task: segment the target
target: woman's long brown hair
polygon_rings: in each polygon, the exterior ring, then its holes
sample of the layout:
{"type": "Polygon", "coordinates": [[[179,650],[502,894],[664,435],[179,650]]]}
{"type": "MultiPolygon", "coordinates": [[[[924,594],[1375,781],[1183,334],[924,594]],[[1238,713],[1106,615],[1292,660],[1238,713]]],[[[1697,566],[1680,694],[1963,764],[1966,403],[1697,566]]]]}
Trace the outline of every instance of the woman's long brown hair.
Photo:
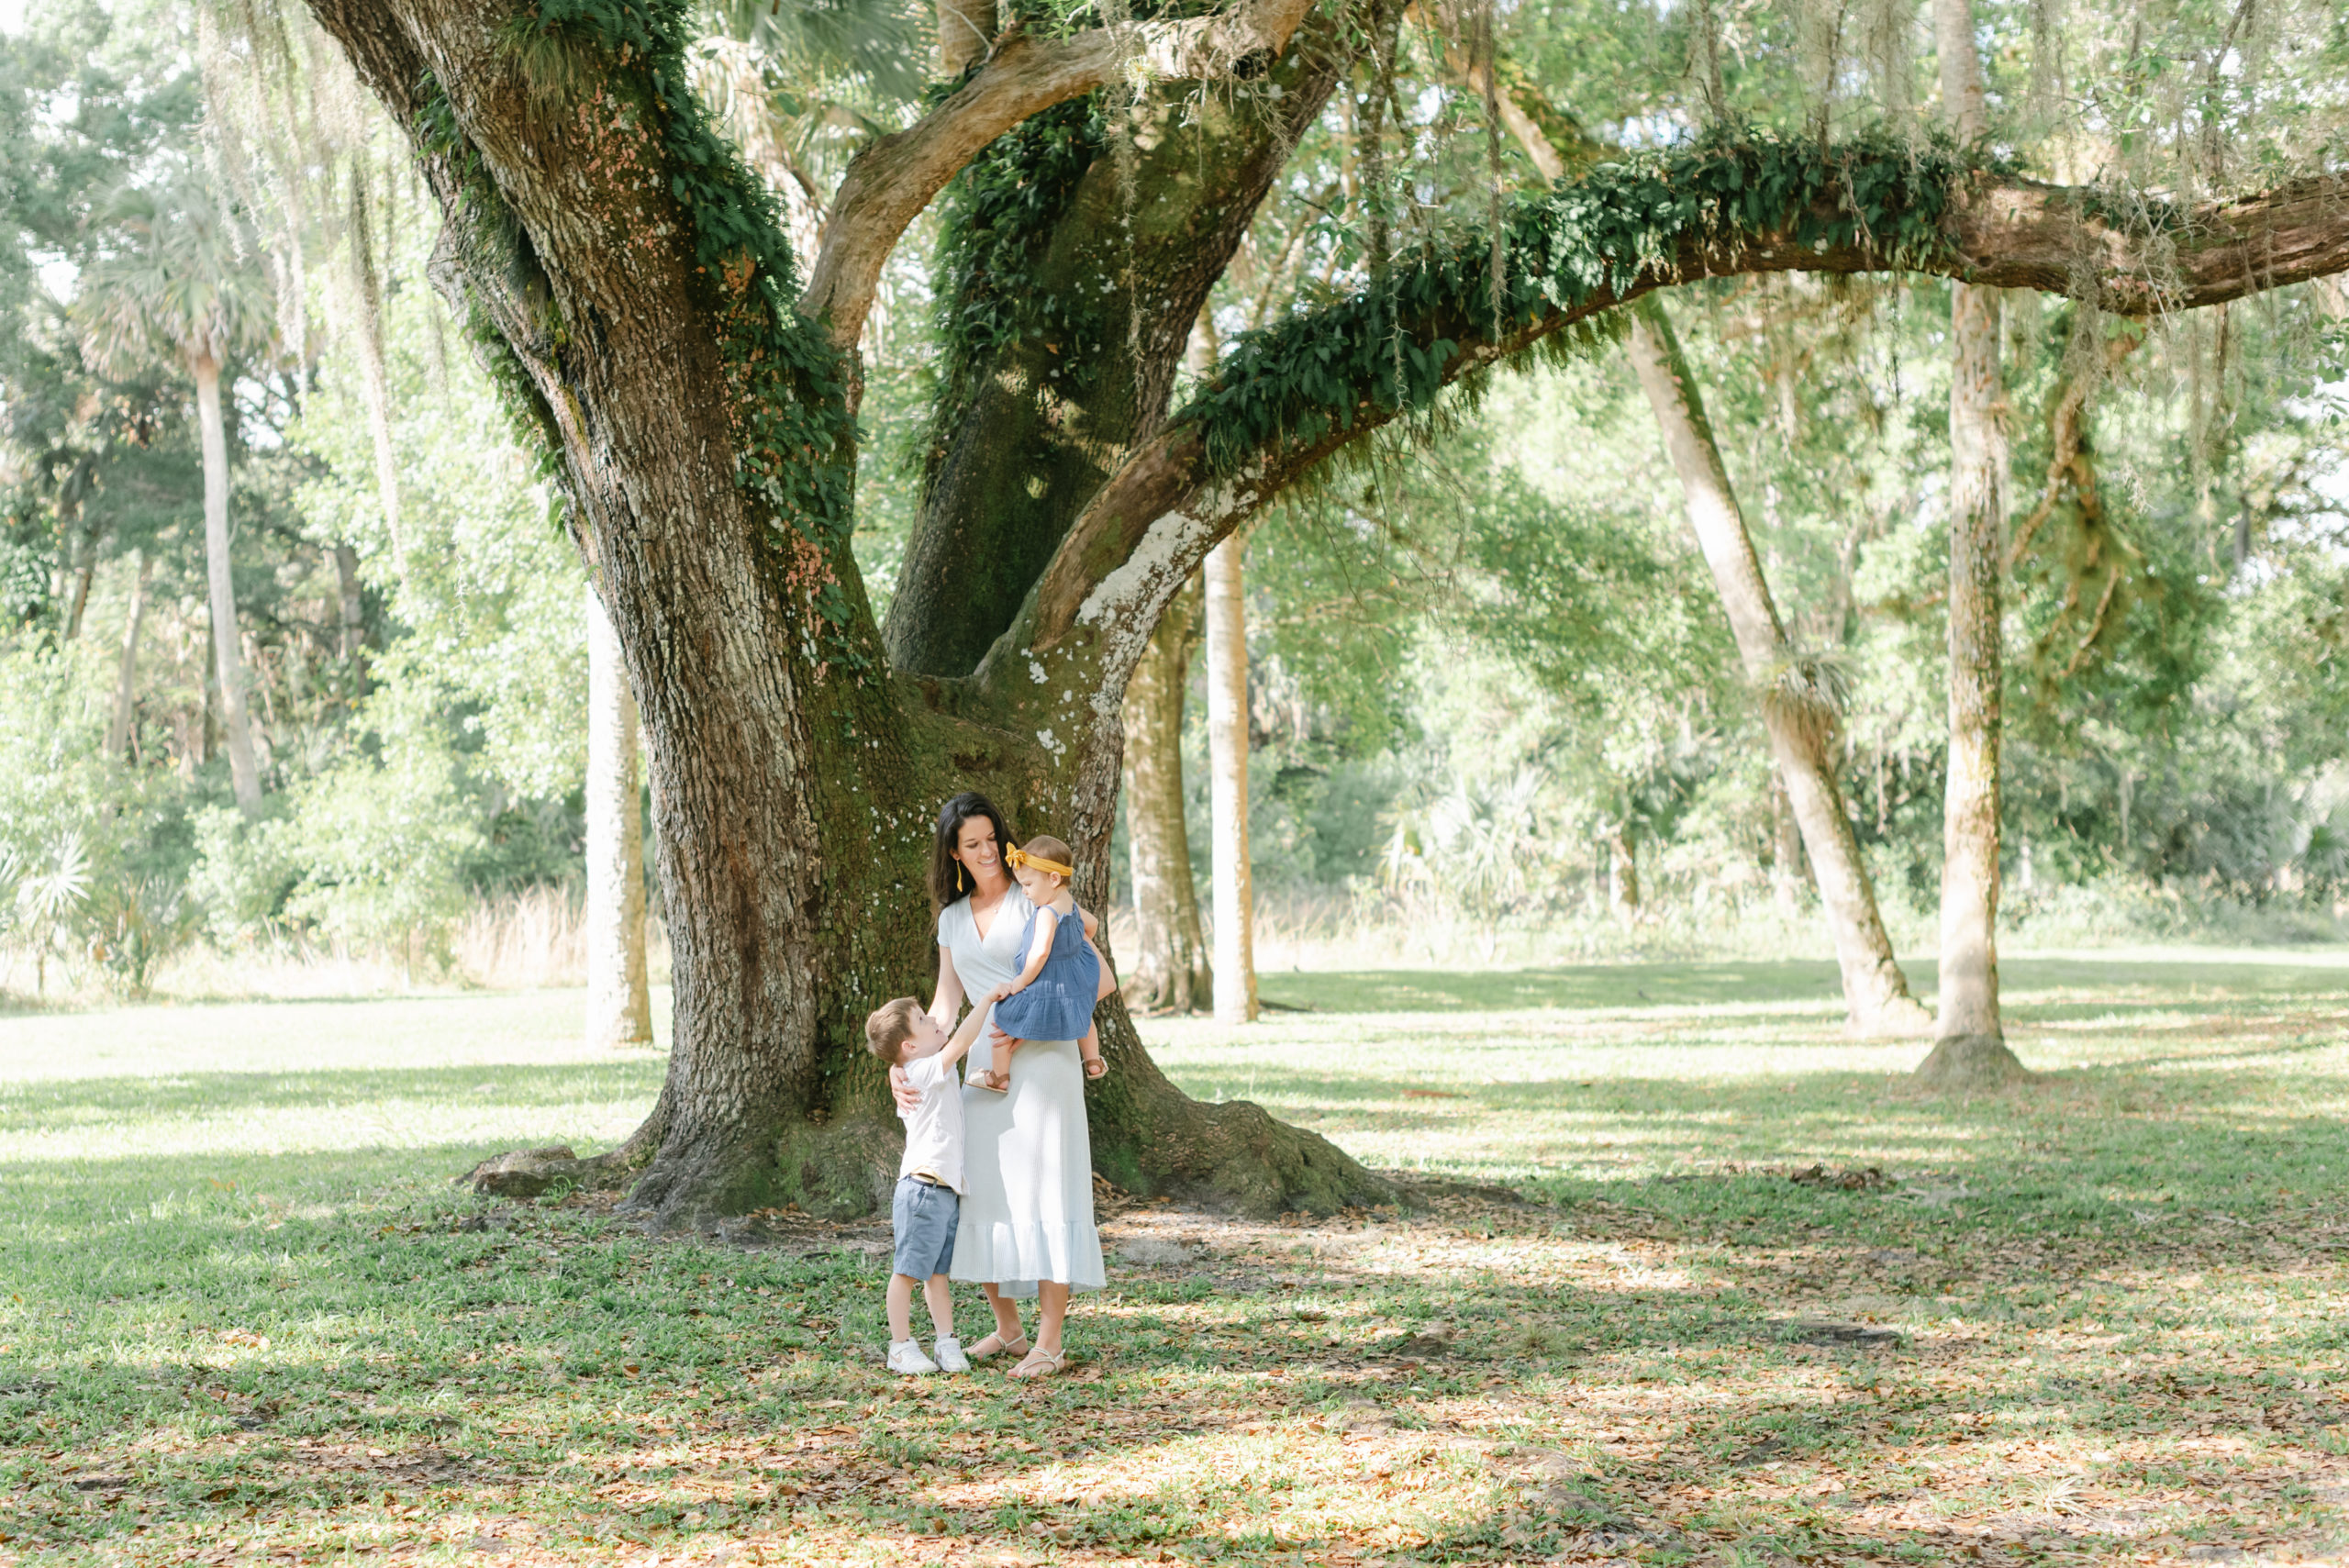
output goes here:
{"type": "Polygon", "coordinates": [[[975,890],[973,879],[954,855],[962,828],[974,817],[985,817],[994,827],[999,856],[1014,845],[1003,815],[987,797],[975,792],[963,792],[950,798],[941,808],[938,819],[929,881],[934,913],[975,890]]]}

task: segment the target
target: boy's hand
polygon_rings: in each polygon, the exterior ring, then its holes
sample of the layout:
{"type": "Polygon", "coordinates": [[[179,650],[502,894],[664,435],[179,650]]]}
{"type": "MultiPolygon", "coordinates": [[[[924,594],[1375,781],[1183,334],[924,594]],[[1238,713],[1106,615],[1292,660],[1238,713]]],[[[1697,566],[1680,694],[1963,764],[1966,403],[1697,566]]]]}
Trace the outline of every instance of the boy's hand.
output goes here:
{"type": "Polygon", "coordinates": [[[1017,994],[1019,988],[1016,984],[1008,983],[996,987],[989,995],[988,1002],[992,1005],[1017,994]]]}
{"type": "Polygon", "coordinates": [[[891,1091],[896,1105],[904,1110],[912,1111],[918,1107],[921,1098],[920,1092],[912,1085],[902,1065],[892,1065],[888,1075],[891,1091]]]}

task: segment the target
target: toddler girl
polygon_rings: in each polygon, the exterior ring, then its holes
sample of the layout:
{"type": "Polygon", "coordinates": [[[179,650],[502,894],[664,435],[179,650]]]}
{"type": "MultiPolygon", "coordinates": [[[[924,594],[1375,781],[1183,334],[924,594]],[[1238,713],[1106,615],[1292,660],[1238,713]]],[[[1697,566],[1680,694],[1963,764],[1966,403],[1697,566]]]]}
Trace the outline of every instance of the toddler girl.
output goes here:
{"type": "MultiPolygon", "coordinates": [[[[1014,1043],[1028,1040],[1054,1040],[1079,1038],[1085,1076],[1097,1080],[1107,1072],[1091,1017],[1097,1000],[1114,987],[1086,937],[1095,918],[1077,910],[1066,888],[1074,872],[1069,848],[1057,839],[1041,835],[1005,855],[1034,908],[1023,942],[1029,957],[1019,976],[993,994],[995,1025],[1014,1043]]],[[[999,1092],[1008,1089],[1008,1047],[998,1047],[989,1073],[974,1075],[973,1082],[999,1092]]]]}

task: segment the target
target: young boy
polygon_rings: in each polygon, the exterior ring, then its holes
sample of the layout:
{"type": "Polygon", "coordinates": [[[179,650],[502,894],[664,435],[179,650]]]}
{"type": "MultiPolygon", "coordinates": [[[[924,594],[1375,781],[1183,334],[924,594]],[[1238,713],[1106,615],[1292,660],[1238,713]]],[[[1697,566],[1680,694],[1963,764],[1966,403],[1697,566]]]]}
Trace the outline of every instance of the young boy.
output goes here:
{"type": "Polygon", "coordinates": [[[909,1374],[968,1371],[968,1361],[952,1331],[951,1293],[947,1275],[958,1227],[960,1196],[964,1185],[964,1128],[960,1086],[952,1069],[969,1051],[986,1013],[975,1007],[951,1039],[912,996],[884,1003],[866,1020],[868,1049],[884,1062],[901,1067],[921,1097],[915,1108],[897,1112],[907,1122],[906,1145],[893,1202],[894,1270],[885,1296],[891,1337],[887,1363],[892,1372],[909,1374]],[[936,1334],[934,1361],[924,1353],[910,1331],[911,1297],[920,1284],[936,1334]]]}

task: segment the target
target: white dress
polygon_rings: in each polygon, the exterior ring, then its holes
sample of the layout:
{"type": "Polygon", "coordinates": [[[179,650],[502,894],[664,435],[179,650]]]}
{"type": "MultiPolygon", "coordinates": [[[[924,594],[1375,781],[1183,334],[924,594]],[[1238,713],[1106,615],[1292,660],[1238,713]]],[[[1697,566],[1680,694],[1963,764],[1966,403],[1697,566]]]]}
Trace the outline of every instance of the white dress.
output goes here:
{"type": "MultiPolygon", "coordinates": [[[[1001,1294],[1017,1299],[1033,1296],[1039,1281],[1066,1282],[1074,1292],[1103,1288],[1107,1276],[1093,1210],[1092,1175],[1082,1066],[1077,1040],[1022,1041],[1011,1060],[1010,1090],[1003,1095],[968,1084],[963,1089],[965,1129],[965,1189],[950,1273],[952,1280],[996,1284],[1001,1294]]],[[[1023,891],[1015,884],[997,905],[985,940],[979,936],[967,896],[947,907],[939,919],[938,940],[950,953],[967,996],[978,999],[1016,977],[1021,966],[1020,939],[1032,908],[1023,891]]],[[[974,1074],[991,1066],[992,1048],[984,1030],[969,1053],[966,1073],[974,1074]]]]}

